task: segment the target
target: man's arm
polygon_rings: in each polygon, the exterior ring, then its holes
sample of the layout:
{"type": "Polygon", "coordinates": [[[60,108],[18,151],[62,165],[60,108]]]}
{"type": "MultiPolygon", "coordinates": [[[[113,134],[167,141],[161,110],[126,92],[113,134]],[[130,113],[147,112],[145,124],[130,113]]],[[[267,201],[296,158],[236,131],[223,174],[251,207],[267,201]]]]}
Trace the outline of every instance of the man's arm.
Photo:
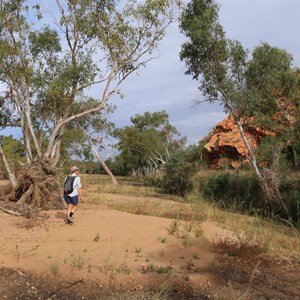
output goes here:
{"type": "Polygon", "coordinates": [[[83,195],[82,190],[81,180],[79,176],[78,179],[78,192],[79,198],[82,202],[83,199],[83,195]]]}

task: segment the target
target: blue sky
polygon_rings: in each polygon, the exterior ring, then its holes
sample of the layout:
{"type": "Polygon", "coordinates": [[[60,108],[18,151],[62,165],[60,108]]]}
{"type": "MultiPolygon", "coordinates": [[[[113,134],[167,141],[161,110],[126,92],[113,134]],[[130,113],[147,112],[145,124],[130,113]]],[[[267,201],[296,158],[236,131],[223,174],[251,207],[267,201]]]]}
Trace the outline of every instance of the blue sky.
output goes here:
{"type": "MultiPolygon", "coordinates": [[[[184,63],[179,60],[179,54],[181,46],[186,38],[179,32],[178,24],[174,24],[169,28],[166,38],[159,44],[159,52],[161,56],[156,60],[151,61],[146,68],[141,70],[139,76],[129,77],[122,87],[125,99],[114,98],[113,103],[118,107],[110,119],[119,127],[130,125],[130,118],[136,114],[142,114],[147,111],[152,112],[164,110],[169,114],[171,124],[175,126],[182,135],[187,137],[188,144],[196,144],[220,121],[225,117],[221,106],[205,103],[194,107],[194,101],[202,99],[202,95],[198,89],[198,82],[194,81],[191,77],[184,74],[186,69],[184,63]]],[[[300,9],[300,0],[220,0],[216,1],[221,5],[219,13],[220,22],[226,32],[227,38],[239,40],[245,48],[251,50],[262,42],[284,49],[294,56],[294,67],[300,67],[300,31],[298,27],[298,21],[300,9]]],[[[12,130],[5,130],[0,133],[9,134],[12,130]]],[[[54,3],[50,0],[47,4],[54,3]]]]}
{"type": "MultiPolygon", "coordinates": [[[[115,101],[117,108],[111,119],[119,126],[130,125],[130,117],[136,114],[142,114],[146,111],[154,112],[164,110],[169,114],[171,123],[177,128],[182,135],[187,137],[188,144],[196,144],[220,121],[225,117],[221,106],[205,103],[193,107],[194,100],[202,98],[201,92],[197,89],[198,83],[189,76],[185,75],[185,64],[179,60],[179,51],[186,38],[179,32],[178,25],[174,24],[169,30],[167,36],[160,45],[159,50],[162,56],[158,59],[149,63],[146,69],[142,70],[139,77],[130,77],[122,88],[126,99],[115,101]]],[[[224,0],[217,2],[221,5],[219,13],[220,22],[224,28],[227,38],[239,40],[245,48],[251,50],[262,42],[268,42],[271,46],[275,46],[286,50],[294,56],[294,66],[300,66],[300,31],[298,27],[298,21],[300,9],[300,1],[281,0],[254,0],[250,1],[244,0],[224,0]]]]}

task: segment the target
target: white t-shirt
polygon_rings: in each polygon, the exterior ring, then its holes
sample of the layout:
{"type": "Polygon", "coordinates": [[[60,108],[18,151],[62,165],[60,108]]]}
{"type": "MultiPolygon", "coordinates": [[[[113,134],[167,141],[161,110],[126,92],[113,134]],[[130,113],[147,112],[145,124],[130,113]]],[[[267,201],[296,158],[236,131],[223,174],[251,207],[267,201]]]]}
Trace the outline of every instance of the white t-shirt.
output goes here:
{"type": "Polygon", "coordinates": [[[74,173],[71,175],[69,176],[76,176],[75,181],[74,179],[73,186],[74,188],[72,193],[68,195],[71,197],[77,196],[78,194],[78,188],[81,188],[82,187],[80,177],[78,176],[74,173]]]}

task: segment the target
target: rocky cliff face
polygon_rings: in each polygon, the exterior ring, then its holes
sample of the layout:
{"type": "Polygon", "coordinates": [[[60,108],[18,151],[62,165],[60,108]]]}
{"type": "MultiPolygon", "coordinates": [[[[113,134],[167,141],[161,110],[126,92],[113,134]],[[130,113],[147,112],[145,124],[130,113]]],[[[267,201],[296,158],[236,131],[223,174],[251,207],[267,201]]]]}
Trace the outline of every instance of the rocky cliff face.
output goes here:
{"type": "MultiPolygon", "coordinates": [[[[244,144],[237,125],[234,123],[234,119],[229,116],[217,124],[213,133],[208,137],[208,141],[205,145],[205,156],[212,169],[218,169],[226,166],[235,169],[239,168],[243,164],[249,164],[249,154],[247,149],[244,144]]],[[[267,134],[273,135],[273,133],[264,130],[260,128],[251,126],[251,119],[244,121],[244,127],[246,136],[251,146],[255,149],[263,137],[267,134]]]]}

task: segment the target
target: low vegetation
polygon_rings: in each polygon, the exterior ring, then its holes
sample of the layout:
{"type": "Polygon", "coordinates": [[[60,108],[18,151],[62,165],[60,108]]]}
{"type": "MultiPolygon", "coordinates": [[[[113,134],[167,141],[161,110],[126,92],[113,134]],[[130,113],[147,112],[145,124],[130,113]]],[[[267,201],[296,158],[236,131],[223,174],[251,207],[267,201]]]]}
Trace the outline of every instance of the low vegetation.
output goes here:
{"type": "MultiPolygon", "coordinates": [[[[107,181],[108,176],[102,175],[90,175],[82,177],[86,186],[86,203],[101,205],[111,209],[146,215],[151,215],[170,218],[170,225],[168,229],[168,233],[182,240],[182,245],[189,248],[189,242],[191,238],[200,238],[204,239],[202,230],[199,225],[204,222],[214,222],[224,229],[223,233],[213,242],[206,241],[209,247],[219,253],[231,256],[252,257],[263,255],[300,264],[300,237],[299,230],[291,224],[287,224],[262,216],[251,211],[251,214],[241,214],[237,212],[237,206],[225,206],[223,202],[218,203],[209,198],[205,198],[197,191],[192,192],[184,197],[169,198],[173,200],[166,200],[168,195],[164,195],[164,201],[157,196],[161,194],[159,188],[143,186],[135,187],[128,185],[129,181],[133,184],[133,178],[122,178],[126,184],[115,187],[107,181]],[[95,191],[94,182],[98,182],[99,189],[95,191]],[[119,190],[123,191],[122,196],[120,196],[119,190]],[[112,201],[116,197],[117,201],[112,201]],[[140,196],[138,199],[136,193],[140,196]]],[[[169,239],[165,236],[160,236],[157,238],[160,243],[164,243],[169,239]]],[[[138,245],[133,251],[138,255],[142,252],[138,245]]]]}

